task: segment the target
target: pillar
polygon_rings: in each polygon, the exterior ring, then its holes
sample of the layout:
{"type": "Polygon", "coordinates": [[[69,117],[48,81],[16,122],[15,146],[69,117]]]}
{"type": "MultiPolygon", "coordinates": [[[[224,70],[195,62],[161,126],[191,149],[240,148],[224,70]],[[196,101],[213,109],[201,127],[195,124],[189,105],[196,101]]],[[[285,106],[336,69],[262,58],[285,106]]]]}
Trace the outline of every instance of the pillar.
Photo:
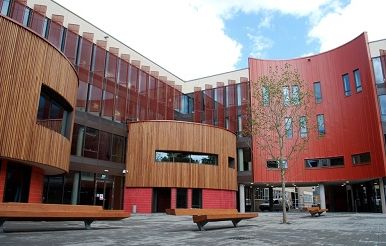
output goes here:
{"type": "Polygon", "coordinates": [[[245,188],[244,184],[239,184],[239,193],[240,209],[240,213],[244,213],[245,211],[245,188]]]}
{"type": "Polygon", "coordinates": [[[80,125],[78,132],[77,142],[76,149],[76,155],[79,156],[83,156],[82,149],[83,151],[83,142],[85,131],[85,127],[81,126],[80,125]]]}
{"type": "Polygon", "coordinates": [[[79,183],[79,181],[80,173],[78,172],[77,171],[74,175],[72,190],[71,197],[71,204],[76,205],[78,202],[79,183]]]}
{"type": "Polygon", "coordinates": [[[37,167],[33,166],[32,168],[31,175],[30,186],[28,200],[29,203],[42,203],[42,199],[44,183],[44,174],[43,170],[37,167]]]}
{"type": "Polygon", "coordinates": [[[325,193],[325,189],[324,184],[319,184],[320,202],[320,208],[322,209],[326,209],[325,193]]]}
{"type": "Polygon", "coordinates": [[[386,207],[385,194],[384,185],[383,178],[379,178],[380,193],[381,197],[381,201],[382,213],[386,213],[386,207]]]}
{"type": "Polygon", "coordinates": [[[1,166],[0,169],[0,202],[4,201],[3,200],[6,177],[7,162],[6,160],[2,160],[0,159],[1,166]]]}
{"type": "Polygon", "coordinates": [[[192,208],[192,189],[190,188],[188,189],[187,190],[187,208],[190,208],[188,209],[192,208]]]}
{"type": "Polygon", "coordinates": [[[176,208],[177,196],[177,189],[175,188],[171,188],[171,201],[170,208],[174,209],[176,208]]]}
{"type": "Polygon", "coordinates": [[[244,171],[244,161],[243,150],[244,149],[240,148],[238,150],[238,170],[240,171],[244,171]]]}

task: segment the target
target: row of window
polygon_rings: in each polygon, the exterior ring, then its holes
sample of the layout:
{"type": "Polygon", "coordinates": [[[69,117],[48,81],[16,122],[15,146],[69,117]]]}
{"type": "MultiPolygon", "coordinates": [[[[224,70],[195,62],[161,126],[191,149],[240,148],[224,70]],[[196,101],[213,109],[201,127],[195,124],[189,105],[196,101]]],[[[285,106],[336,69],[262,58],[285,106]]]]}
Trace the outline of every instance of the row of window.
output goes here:
{"type": "MultiPolygon", "coordinates": [[[[302,115],[299,119],[299,129],[300,137],[303,138],[308,137],[307,121],[306,117],[302,115]]],[[[318,135],[321,136],[326,134],[325,124],[324,119],[324,114],[318,114],[317,117],[317,127],[318,135]]],[[[293,136],[293,119],[290,117],[286,117],[284,122],[286,137],[288,138],[292,138],[293,136]]]]}
{"type": "Polygon", "coordinates": [[[81,126],[83,125],[74,124],[71,152],[72,155],[81,156],[96,159],[115,162],[124,163],[125,157],[125,137],[120,136],[96,129],[89,127],[81,126]]]}
{"type": "MultiPolygon", "coordinates": [[[[310,159],[306,159],[304,160],[306,169],[307,168],[316,168],[331,167],[335,167],[344,166],[344,157],[342,156],[337,156],[339,157],[320,158],[310,159]]],[[[366,153],[355,154],[351,156],[352,158],[352,163],[356,165],[359,164],[367,164],[371,162],[371,157],[369,152],[364,152],[366,153]]],[[[267,160],[266,164],[268,168],[273,168],[271,169],[280,168],[279,161],[271,160],[267,160]]],[[[285,168],[288,168],[288,165],[287,160],[283,160],[281,165],[285,168]]]]}

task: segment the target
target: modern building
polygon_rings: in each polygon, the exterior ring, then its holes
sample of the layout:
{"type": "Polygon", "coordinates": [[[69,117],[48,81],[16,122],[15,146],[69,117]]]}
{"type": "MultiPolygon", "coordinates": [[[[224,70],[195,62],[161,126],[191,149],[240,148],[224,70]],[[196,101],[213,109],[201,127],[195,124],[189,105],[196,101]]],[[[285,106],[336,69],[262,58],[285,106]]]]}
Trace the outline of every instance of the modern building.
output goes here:
{"type": "Polygon", "coordinates": [[[143,213],[160,212],[169,207],[206,208],[238,208],[242,211],[258,209],[258,203],[267,198],[273,198],[280,179],[278,168],[270,164],[268,154],[253,144],[255,137],[245,137],[242,133],[247,123],[247,112],[252,100],[249,86],[271,66],[289,64],[297,68],[315,98],[316,115],[312,121],[319,126],[318,131],[308,133],[309,147],[299,158],[288,163],[288,196],[295,207],[306,206],[316,202],[332,211],[357,211],[386,212],[384,189],[384,179],[386,175],[384,136],[386,125],[385,55],[386,41],[368,42],[366,33],[333,50],[313,56],[283,61],[250,59],[248,68],[189,81],[185,81],[53,1],[46,0],[0,0],[0,202],[33,202],[101,205],[108,209],[124,209],[143,213]],[[312,191],[317,193],[317,200],[313,200],[312,191]]]}

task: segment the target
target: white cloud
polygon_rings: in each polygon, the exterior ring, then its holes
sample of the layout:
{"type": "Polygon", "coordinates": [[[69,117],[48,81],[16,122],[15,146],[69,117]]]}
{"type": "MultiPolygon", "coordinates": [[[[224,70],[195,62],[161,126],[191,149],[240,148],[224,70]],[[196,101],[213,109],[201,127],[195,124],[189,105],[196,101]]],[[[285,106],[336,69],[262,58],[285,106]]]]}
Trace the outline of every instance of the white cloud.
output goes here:
{"type": "MultiPolygon", "coordinates": [[[[130,1],[116,0],[105,1],[97,0],[84,0],[80,1],[66,0],[56,0],[56,1],[90,22],[105,31],[173,73],[185,80],[192,79],[235,69],[241,55],[242,45],[224,33],[224,21],[240,12],[251,13],[277,12],[299,16],[309,16],[318,12],[322,7],[335,0],[242,0],[165,0],[161,1],[153,0],[130,1]]],[[[261,55],[263,50],[271,47],[272,43],[261,35],[251,39],[256,45],[253,53],[261,55]]],[[[260,24],[268,27],[270,23],[269,14],[260,24]]]]}
{"type": "Polygon", "coordinates": [[[253,46],[252,50],[249,55],[252,57],[261,59],[264,58],[265,58],[265,51],[270,48],[273,47],[274,42],[270,39],[261,35],[253,35],[249,33],[247,35],[248,37],[251,41],[253,46]]]}
{"type": "Polygon", "coordinates": [[[320,50],[324,51],[332,49],[346,43],[365,31],[368,32],[369,41],[386,38],[386,31],[382,20],[386,6],[386,1],[382,0],[369,0],[365,1],[361,0],[352,0],[347,6],[343,7],[336,6],[335,10],[321,17],[318,23],[315,24],[309,33],[309,37],[313,39],[317,39],[321,45],[320,50]]]}

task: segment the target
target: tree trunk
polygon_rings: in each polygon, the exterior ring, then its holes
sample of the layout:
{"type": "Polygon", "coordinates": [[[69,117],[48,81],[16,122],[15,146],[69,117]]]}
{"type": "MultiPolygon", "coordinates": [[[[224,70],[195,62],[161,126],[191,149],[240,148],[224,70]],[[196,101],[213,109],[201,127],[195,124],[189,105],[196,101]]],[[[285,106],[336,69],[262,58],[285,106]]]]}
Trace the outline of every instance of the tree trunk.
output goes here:
{"type": "Polygon", "coordinates": [[[283,165],[281,167],[281,176],[282,192],[282,203],[283,215],[283,219],[282,223],[285,224],[287,223],[287,216],[286,205],[285,188],[285,169],[283,165]]]}

